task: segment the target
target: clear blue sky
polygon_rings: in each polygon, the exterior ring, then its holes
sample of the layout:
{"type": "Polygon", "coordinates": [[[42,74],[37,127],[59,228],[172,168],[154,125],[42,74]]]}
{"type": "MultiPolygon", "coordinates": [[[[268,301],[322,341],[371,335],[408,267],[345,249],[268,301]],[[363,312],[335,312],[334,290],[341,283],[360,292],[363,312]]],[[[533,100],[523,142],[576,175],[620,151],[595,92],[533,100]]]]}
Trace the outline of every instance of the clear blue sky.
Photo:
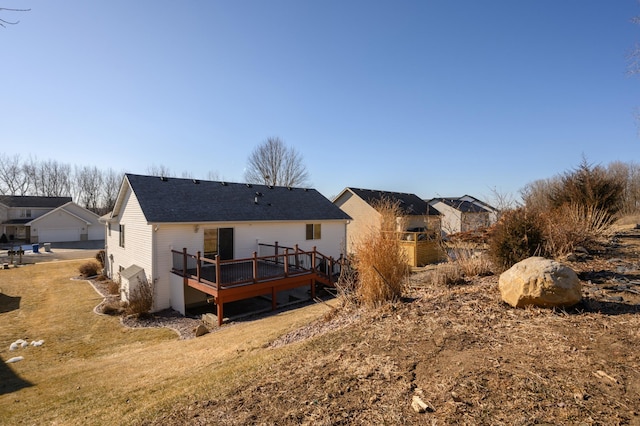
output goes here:
{"type": "Polygon", "coordinates": [[[576,167],[584,155],[590,162],[605,165],[613,161],[639,162],[640,150],[636,112],[640,104],[640,78],[626,75],[626,56],[640,40],[640,27],[629,20],[640,13],[640,4],[634,0],[579,0],[264,1],[163,1],[4,0],[0,7],[31,8],[27,13],[2,12],[0,17],[21,22],[0,30],[1,63],[0,140],[2,153],[138,173],[145,173],[151,165],[163,165],[178,175],[186,171],[202,179],[212,170],[224,180],[242,182],[248,155],[264,139],[275,135],[301,152],[313,186],[329,198],[347,186],[413,193],[423,197],[472,195],[488,199],[492,188],[515,195],[526,184],[576,167]]]}

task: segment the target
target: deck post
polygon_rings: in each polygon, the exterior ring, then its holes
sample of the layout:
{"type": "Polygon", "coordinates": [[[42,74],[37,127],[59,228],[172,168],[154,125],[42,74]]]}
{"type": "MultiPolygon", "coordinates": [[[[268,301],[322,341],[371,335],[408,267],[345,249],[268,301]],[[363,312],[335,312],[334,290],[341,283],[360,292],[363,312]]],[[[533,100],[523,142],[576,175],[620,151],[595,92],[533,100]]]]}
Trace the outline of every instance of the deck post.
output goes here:
{"type": "Polygon", "coordinates": [[[201,280],[201,261],[200,256],[201,258],[201,252],[197,250],[196,267],[197,281],[200,282],[201,280]]]}
{"type": "Polygon", "coordinates": [[[299,269],[300,265],[299,258],[299,248],[298,244],[295,244],[295,263],[296,269],[299,269]]]}
{"type": "Polygon", "coordinates": [[[253,259],[252,264],[253,268],[252,274],[253,272],[253,282],[256,283],[258,279],[258,267],[257,254],[254,250],[253,255],[253,259]]]}
{"type": "Polygon", "coordinates": [[[329,259],[329,268],[327,272],[328,278],[330,283],[333,284],[333,272],[334,260],[332,256],[330,256],[329,259]]]}
{"type": "Polygon", "coordinates": [[[277,265],[279,263],[278,252],[278,241],[275,241],[275,253],[274,251],[275,261],[277,265]]]}
{"type": "Polygon", "coordinates": [[[312,257],[311,261],[312,261],[311,269],[315,271],[316,271],[316,246],[313,246],[312,257]]]}
{"type": "Polygon", "coordinates": [[[220,258],[219,254],[215,254],[215,278],[216,288],[220,289],[221,279],[221,269],[220,258]]]}
{"type": "Polygon", "coordinates": [[[289,249],[287,248],[285,248],[284,253],[284,275],[286,278],[289,274],[289,267],[288,269],[289,263],[288,259],[289,253],[289,249]]]}
{"type": "Polygon", "coordinates": [[[216,309],[217,307],[216,313],[217,311],[218,326],[221,326],[223,322],[223,304],[220,300],[219,297],[216,301],[216,309]]]}
{"type": "Polygon", "coordinates": [[[185,286],[186,285],[188,284],[187,271],[187,249],[185,248],[183,248],[183,264],[182,273],[185,286]]]}
{"type": "Polygon", "coordinates": [[[272,310],[276,310],[277,306],[277,292],[275,286],[274,286],[271,288],[272,292],[272,310]]]}

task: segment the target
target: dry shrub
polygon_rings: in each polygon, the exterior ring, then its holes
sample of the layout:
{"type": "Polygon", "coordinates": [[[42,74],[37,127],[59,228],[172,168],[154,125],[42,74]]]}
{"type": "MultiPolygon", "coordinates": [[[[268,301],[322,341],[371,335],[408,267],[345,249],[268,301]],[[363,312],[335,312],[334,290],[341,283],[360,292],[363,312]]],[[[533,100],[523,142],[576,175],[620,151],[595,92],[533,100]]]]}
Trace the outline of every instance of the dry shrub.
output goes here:
{"type": "Polygon", "coordinates": [[[106,301],[101,305],[100,310],[103,314],[117,316],[122,314],[126,311],[122,302],[117,300],[112,301],[106,301]]]}
{"type": "Polygon", "coordinates": [[[506,270],[518,262],[534,255],[544,255],[545,244],[543,228],[539,214],[525,207],[521,207],[511,211],[505,212],[495,226],[490,237],[488,251],[489,258],[497,270],[506,270]]]}
{"type": "Polygon", "coordinates": [[[152,286],[149,282],[138,279],[137,285],[130,290],[128,303],[126,309],[126,315],[136,315],[140,316],[149,313],[153,305],[153,290],[152,286]]]}
{"type": "Polygon", "coordinates": [[[607,236],[611,225],[610,215],[604,210],[595,207],[572,203],[563,205],[541,216],[544,223],[545,251],[554,256],[561,256],[570,253],[578,246],[589,246],[602,240],[603,237],[607,236]]]}
{"type": "Polygon", "coordinates": [[[109,280],[109,281],[107,284],[107,290],[110,295],[118,295],[120,292],[120,285],[117,283],[111,280],[109,280]]]}
{"type": "Polygon", "coordinates": [[[88,261],[79,266],[79,270],[80,274],[84,277],[88,277],[95,276],[97,275],[100,268],[100,265],[95,261],[88,261]]]}
{"type": "Polygon", "coordinates": [[[492,265],[485,251],[478,250],[471,248],[455,248],[448,251],[448,255],[451,261],[456,263],[464,276],[468,277],[492,275],[492,265]]]}
{"type": "Polygon", "coordinates": [[[369,306],[376,306],[384,302],[398,299],[402,293],[404,282],[410,271],[407,261],[406,256],[396,232],[398,224],[397,219],[402,216],[398,203],[383,199],[374,206],[381,216],[380,229],[373,229],[356,244],[354,266],[357,271],[358,277],[357,297],[360,302],[369,306]]]}
{"type": "Polygon", "coordinates": [[[431,280],[433,284],[443,286],[451,286],[466,283],[462,269],[459,265],[454,262],[448,262],[437,265],[431,274],[431,280]]]}
{"type": "Polygon", "coordinates": [[[96,261],[100,264],[101,268],[104,268],[105,264],[106,253],[105,250],[100,250],[96,253],[95,257],[96,261]]]}

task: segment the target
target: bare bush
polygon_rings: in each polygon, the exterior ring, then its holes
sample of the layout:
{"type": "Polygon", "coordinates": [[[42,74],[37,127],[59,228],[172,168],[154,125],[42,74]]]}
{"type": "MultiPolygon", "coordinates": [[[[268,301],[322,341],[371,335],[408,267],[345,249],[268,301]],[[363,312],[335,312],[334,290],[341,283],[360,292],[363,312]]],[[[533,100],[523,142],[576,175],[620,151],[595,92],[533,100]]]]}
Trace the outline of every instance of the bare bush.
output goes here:
{"type": "Polygon", "coordinates": [[[605,210],[599,209],[594,206],[587,206],[574,203],[563,205],[541,216],[543,222],[545,245],[545,251],[554,256],[561,256],[570,253],[578,246],[589,246],[600,241],[608,235],[611,223],[611,217],[605,210]]]}
{"type": "Polygon", "coordinates": [[[128,304],[125,311],[126,315],[136,315],[140,316],[149,313],[153,305],[153,289],[151,283],[138,279],[137,285],[130,290],[129,295],[128,304]]]}
{"type": "Polygon", "coordinates": [[[473,249],[473,248],[455,248],[448,251],[448,255],[451,261],[456,263],[464,276],[469,277],[492,275],[492,265],[485,251],[473,249]]]}
{"type": "Polygon", "coordinates": [[[492,230],[489,242],[488,254],[491,261],[497,270],[506,270],[518,262],[534,255],[544,255],[544,237],[543,228],[539,214],[524,207],[521,207],[505,213],[492,230]]]}
{"type": "Polygon", "coordinates": [[[80,274],[84,277],[90,277],[95,276],[97,275],[99,270],[101,269],[99,264],[95,261],[88,261],[79,266],[79,270],[80,274]]]}

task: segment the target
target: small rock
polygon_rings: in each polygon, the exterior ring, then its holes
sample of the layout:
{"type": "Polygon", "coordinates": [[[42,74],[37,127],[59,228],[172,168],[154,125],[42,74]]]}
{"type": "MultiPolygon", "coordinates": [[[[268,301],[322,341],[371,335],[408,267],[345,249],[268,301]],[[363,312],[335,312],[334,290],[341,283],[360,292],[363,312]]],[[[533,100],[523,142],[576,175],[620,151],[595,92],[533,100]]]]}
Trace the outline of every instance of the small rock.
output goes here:
{"type": "Polygon", "coordinates": [[[203,325],[201,324],[197,326],[194,331],[195,331],[195,336],[198,337],[199,337],[208,333],[209,333],[209,330],[203,325]]]}
{"type": "Polygon", "coordinates": [[[418,413],[432,412],[434,411],[432,407],[431,407],[421,399],[418,395],[414,395],[412,399],[412,403],[411,405],[414,410],[418,413]]]}
{"type": "Polygon", "coordinates": [[[25,358],[21,356],[16,356],[18,357],[13,357],[7,360],[6,363],[13,363],[21,361],[25,358]]]}

